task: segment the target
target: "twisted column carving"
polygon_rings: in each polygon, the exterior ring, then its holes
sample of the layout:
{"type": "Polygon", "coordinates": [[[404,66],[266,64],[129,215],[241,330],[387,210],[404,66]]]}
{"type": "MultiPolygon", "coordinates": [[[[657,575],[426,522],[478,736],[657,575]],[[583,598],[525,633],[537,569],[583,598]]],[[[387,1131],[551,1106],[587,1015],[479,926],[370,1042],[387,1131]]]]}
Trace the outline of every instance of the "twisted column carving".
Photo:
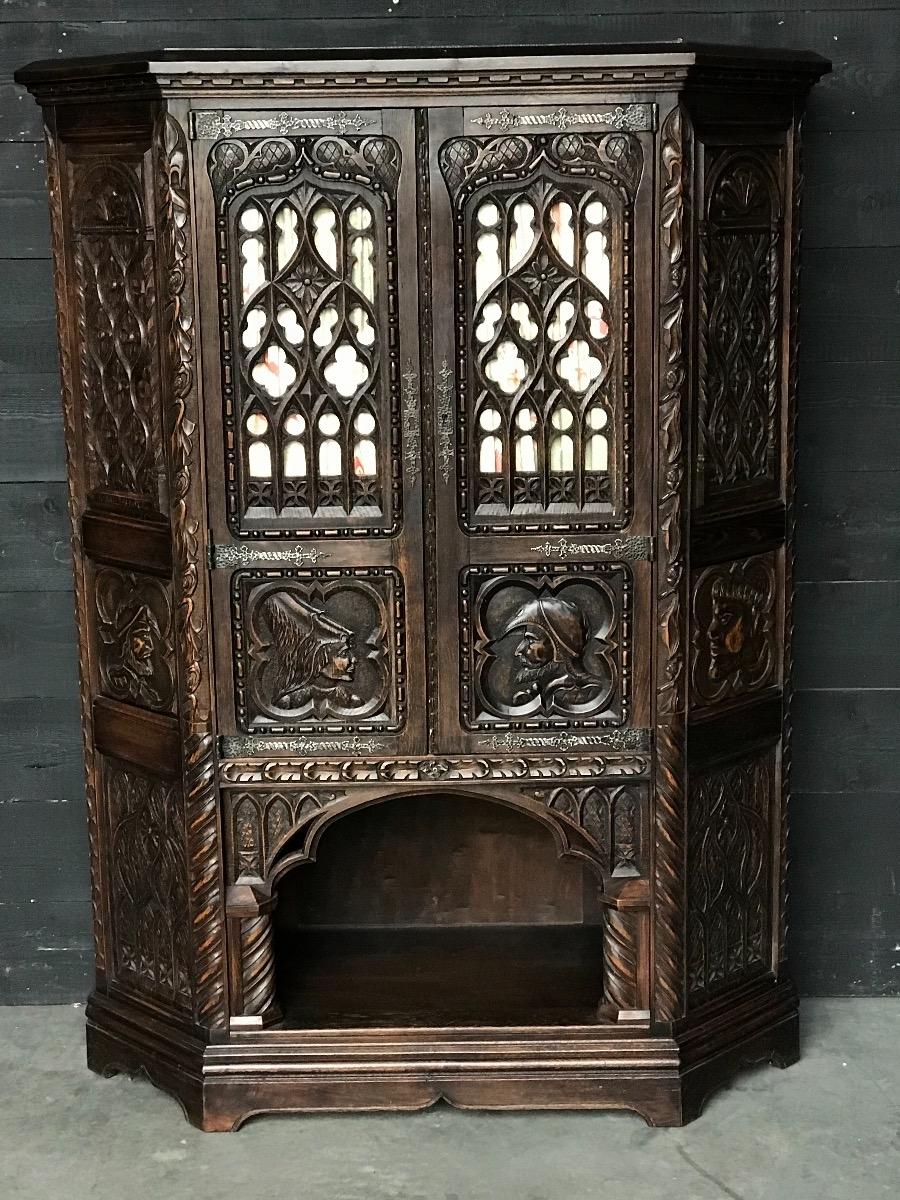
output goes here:
{"type": "Polygon", "coordinates": [[[660,392],[658,412],[659,459],[657,489],[659,544],[656,591],[658,639],[657,648],[656,712],[657,791],[656,798],[654,901],[654,1015],[661,1021],[672,1021],[682,1012],[684,1003],[684,963],[683,958],[685,838],[684,745],[686,584],[685,533],[687,483],[684,450],[684,428],[687,376],[683,336],[687,281],[684,235],[687,122],[678,106],[667,115],[661,132],[661,337],[660,392]]]}
{"type": "Polygon", "coordinates": [[[271,1010],[275,1001],[275,967],[272,922],[270,914],[266,913],[253,918],[243,920],[241,924],[241,955],[243,979],[243,1015],[248,1016],[261,1016],[271,1010]]]}
{"type": "Polygon", "coordinates": [[[604,931],[603,954],[603,1014],[614,1017],[623,1010],[633,1012],[642,1008],[639,976],[641,911],[633,909],[619,909],[611,906],[606,909],[604,931]]]}
{"type": "Polygon", "coordinates": [[[229,927],[229,967],[231,998],[231,1026],[260,1027],[271,1024],[281,1018],[275,992],[275,965],[272,914],[276,901],[270,885],[258,876],[244,874],[228,889],[227,912],[229,927]]]}

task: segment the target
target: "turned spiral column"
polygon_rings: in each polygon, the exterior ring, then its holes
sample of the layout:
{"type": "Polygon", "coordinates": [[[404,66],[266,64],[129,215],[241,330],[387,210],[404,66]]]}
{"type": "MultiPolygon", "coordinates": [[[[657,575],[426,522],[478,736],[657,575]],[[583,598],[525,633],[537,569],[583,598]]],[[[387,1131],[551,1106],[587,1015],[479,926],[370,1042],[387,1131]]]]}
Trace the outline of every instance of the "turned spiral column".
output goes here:
{"type": "Polygon", "coordinates": [[[231,996],[231,1027],[264,1027],[277,1022],[282,1017],[275,994],[275,969],[272,913],[277,899],[268,883],[256,876],[243,875],[229,888],[227,897],[229,979],[231,996]]]}
{"type": "Polygon", "coordinates": [[[600,1007],[600,1015],[613,1021],[647,1020],[649,1006],[646,972],[641,969],[647,917],[646,909],[634,907],[616,907],[610,904],[605,911],[603,951],[603,1001],[600,1007]]]}

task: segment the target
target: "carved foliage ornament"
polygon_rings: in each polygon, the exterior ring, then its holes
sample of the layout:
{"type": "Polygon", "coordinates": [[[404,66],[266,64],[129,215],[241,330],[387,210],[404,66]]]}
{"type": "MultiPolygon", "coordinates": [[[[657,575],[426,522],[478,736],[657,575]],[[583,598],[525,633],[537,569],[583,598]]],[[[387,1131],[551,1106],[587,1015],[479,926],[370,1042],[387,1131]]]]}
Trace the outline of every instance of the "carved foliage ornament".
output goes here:
{"type": "Polygon", "coordinates": [[[94,580],[94,599],[96,614],[98,664],[102,690],[112,698],[158,710],[171,711],[175,698],[174,653],[171,602],[168,586],[161,581],[148,576],[107,568],[98,571],[94,580]]]}
{"type": "Polygon", "coordinates": [[[403,676],[402,583],[396,570],[373,568],[336,571],[254,571],[237,574],[233,582],[238,721],[243,729],[271,733],[306,727],[320,732],[365,731],[400,728],[405,707],[403,676]]]}
{"type": "Polygon", "coordinates": [[[702,704],[713,704],[763,688],[778,680],[778,656],[776,636],[776,579],[774,554],[708,567],[694,582],[692,683],[695,700],[702,704]]]}

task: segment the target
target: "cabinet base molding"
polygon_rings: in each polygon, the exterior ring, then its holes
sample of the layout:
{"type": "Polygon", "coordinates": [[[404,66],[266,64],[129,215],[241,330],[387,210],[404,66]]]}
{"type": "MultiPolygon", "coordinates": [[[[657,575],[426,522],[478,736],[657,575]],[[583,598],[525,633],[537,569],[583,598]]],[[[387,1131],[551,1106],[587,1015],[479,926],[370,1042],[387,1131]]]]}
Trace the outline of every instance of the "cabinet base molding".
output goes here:
{"type": "Polygon", "coordinates": [[[648,1026],[485,1027],[305,1030],[266,1030],[230,1034],[225,1041],[210,1044],[100,993],[94,993],[87,1008],[87,1058],[90,1069],[106,1077],[119,1073],[145,1077],[178,1101],[190,1123],[207,1132],[235,1130],[250,1118],[264,1114],[422,1110],[442,1101],[458,1108],[503,1111],[542,1110],[632,1110],[653,1127],[681,1126],[698,1117],[707,1099],[745,1067],[768,1062],[784,1069],[799,1058],[799,1020],[797,996],[791,984],[768,981],[728,996],[728,1006],[711,1005],[672,1034],[652,1032],[648,1026]]]}

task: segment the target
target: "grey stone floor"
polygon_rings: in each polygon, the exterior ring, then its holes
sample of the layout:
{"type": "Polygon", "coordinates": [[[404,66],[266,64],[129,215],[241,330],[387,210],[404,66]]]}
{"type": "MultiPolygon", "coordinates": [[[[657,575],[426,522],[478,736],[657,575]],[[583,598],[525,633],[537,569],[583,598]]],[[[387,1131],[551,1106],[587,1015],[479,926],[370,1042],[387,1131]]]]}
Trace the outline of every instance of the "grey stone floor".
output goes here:
{"type": "Polygon", "coordinates": [[[805,1003],[803,1060],[787,1071],[759,1067],[713,1098],[699,1121],[682,1130],[651,1130],[636,1116],[624,1114],[495,1114],[460,1112],[444,1107],[413,1115],[274,1117],[253,1120],[235,1134],[201,1134],[186,1124],[176,1103],[141,1080],[95,1078],[84,1068],[81,1007],[0,1008],[0,1196],[5,1200],[206,1200],[218,1195],[313,1200],[620,1200],[866,1200],[900,1196],[900,1000],[816,1000],[805,1003]]]}

